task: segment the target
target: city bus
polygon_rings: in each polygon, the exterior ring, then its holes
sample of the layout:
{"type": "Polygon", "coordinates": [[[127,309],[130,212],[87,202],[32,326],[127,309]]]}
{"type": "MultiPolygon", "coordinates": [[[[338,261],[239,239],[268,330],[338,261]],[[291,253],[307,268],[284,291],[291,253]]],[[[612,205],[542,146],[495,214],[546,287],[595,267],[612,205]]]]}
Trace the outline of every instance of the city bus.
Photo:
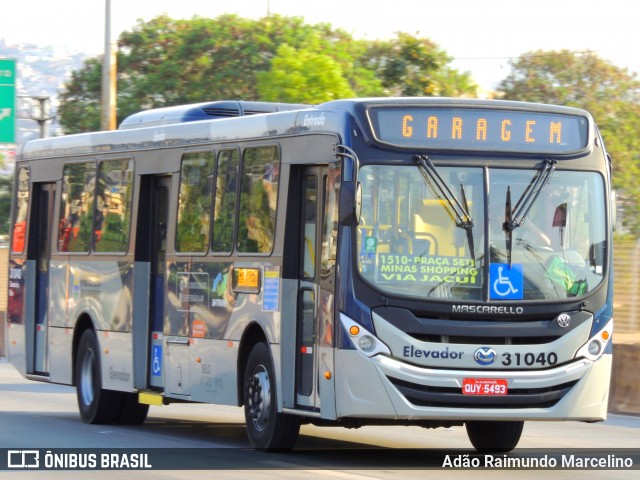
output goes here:
{"type": "Polygon", "coordinates": [[[525,421],[603,421],[606,417],[612,357],[612,230],[615,222],[611,186],[611,160],[590,114],[580,109],[512,101],[433,98],[374,98],[333,101],[315,106],[241,101],[221,101],[143,111],[124,119],[118,130],[41,139],[24,144],[16,163],[9,270],[7,334],[8,359],[27,379],[75,386],[81,419],[92,424],[142,424],[151,405],[192,402],[243,407],[249,444],[260,451],[293,449],[302,425],[334,426],[403,425],[430,428],[464,426],[473,447],[480,451],[510,451],[518,445],[525,421]]]}

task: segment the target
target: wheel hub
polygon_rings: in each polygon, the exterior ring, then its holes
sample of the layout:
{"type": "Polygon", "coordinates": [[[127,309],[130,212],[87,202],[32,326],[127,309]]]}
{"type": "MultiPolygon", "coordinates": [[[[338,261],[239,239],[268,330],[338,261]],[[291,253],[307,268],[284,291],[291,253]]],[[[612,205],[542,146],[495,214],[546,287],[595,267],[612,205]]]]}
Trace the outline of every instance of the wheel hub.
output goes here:
{"type": "Polygon", "coordinates": [[[93,350],[88,350],[84,356],[81,366],[80,374],[79,387],[81,399],[85,406],[91,405],[94,399],[95,393],[94,384],[95,356],[93,350]]]}
{"type": "Polygon", "coordinates": [[[268,374],[266,370],[263,366],[258,366],[254,372],[248,383],[247,402],[248,406],[249,416],[256,430],[261,431],[265,429],[269,422],[271,397],[270,388],[270,382],[268,374]]]}

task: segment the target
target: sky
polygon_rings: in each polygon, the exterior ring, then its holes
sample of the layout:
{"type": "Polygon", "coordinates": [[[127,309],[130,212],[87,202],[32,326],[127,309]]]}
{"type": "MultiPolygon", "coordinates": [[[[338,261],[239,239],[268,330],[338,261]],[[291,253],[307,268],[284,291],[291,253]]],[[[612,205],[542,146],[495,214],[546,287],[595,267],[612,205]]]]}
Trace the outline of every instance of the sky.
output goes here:
{"type": "MultiPolygon", "coordinates": [[[[510,72],[508,61],[529,51],[566,49],[577,52],[591,51],[619,67],[628,68],[630,72],[640,72],[640,57],[637,53],[640,43],[640,23],[634,2],[627,0],[546,0],[404,0],[387,2],[370,0],[318,0],[314,2],[298,0],[111,0],[112,29],[115,39],[123,31],[130,30],[139,19],[147,21],[164,12],[173,18],[216,17],[227,12],[254,19],[265,17],[267,13],[303,17],[307,24],[324,22],[351,33],[354,37],[368,39],[389,38],[399,31],[429,38],[454,58],[452,66],[461,71],[468,71],[481,88],[492,89],[510,72]]],[[[103,53],[105,43],[105,0],[23,0],[3,6],[0,16],[0,37],[8,43],[32,42],[42,46],[52,45],[92,55],[103,53]]]]}

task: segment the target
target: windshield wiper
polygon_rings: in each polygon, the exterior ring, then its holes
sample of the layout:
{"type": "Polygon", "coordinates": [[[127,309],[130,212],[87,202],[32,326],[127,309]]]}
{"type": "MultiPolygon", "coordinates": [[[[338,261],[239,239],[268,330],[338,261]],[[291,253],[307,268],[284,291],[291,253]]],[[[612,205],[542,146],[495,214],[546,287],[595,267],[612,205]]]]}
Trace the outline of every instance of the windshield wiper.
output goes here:
{"type": "Polygon", "coordinates": [[[506,241],[508,263],[511,267],[512,247],[512,231],[523,225],[529,212],[543,189],[551,179],[557,162],[556,160],[546,159],[541,169],[537,171],[529,184],[516,203],[515,207],[511,208],[511,186],[507,187],[505,206],[505,220],[503,224],[503,229],[505,233],[506,241]]]}
{"type": "Polygon", "coordinates": [[[416,155],[416,159],[422,176],[426,184],[435,196],[439,199],[445,201],[454,214],[456,227],[464,229],[466,232],[471,258],[475,259],[473,235],[473,222],[470,212],[463,184],[459,184],[462,198],[462,204],[453,192],[442,178],[428,156],[424,155],[416,155]]]}

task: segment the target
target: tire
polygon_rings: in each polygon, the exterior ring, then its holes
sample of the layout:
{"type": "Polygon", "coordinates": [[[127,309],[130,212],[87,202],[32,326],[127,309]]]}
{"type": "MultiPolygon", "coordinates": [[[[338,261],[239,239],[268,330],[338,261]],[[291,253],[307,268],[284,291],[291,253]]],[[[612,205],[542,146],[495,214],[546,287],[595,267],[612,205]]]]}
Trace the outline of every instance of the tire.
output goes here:
{"type": "Polygon", "coordinates": [[[264,343],[258,343],[252,349],[248,359],[244,375],[244,388],[243,393],[245,418],[248,437],[252,447],[267,451],[286,451],[292,449],[296,442],[299,434],[300,422],[298,418],[277,411],[276,382],[273,364],[268,346],[264,343]]]}
{"type": "Polygon", "coordinates": [[[480,452],[498,452],[502,453],[511,451],[516,447],[519,441],[523,430],[524,421],[471,421],[465,423],[466,430],[470,441],[476,450],[480,452]]]}
{"type": "Polygon", "coordinates": [[[124,425],[139,425],[145,422],[149,409],[149,405],[139,403],[137,399],[137,394],[131,393],[119,392],[122,397],[122,409],[116,423],[124,425]]]}
{"type": "Polygon", "coordinates": [[[87,330],[82,334],[79,344],[76,358],[75,379],[77,398],[81,418],[85,423],[94,424],[111,424],[115,422],[122,412],[123,398],[120,392],[106,390],[102,388],[100,351],[99,350],[97,338],[93,330],[87,330]]]}

